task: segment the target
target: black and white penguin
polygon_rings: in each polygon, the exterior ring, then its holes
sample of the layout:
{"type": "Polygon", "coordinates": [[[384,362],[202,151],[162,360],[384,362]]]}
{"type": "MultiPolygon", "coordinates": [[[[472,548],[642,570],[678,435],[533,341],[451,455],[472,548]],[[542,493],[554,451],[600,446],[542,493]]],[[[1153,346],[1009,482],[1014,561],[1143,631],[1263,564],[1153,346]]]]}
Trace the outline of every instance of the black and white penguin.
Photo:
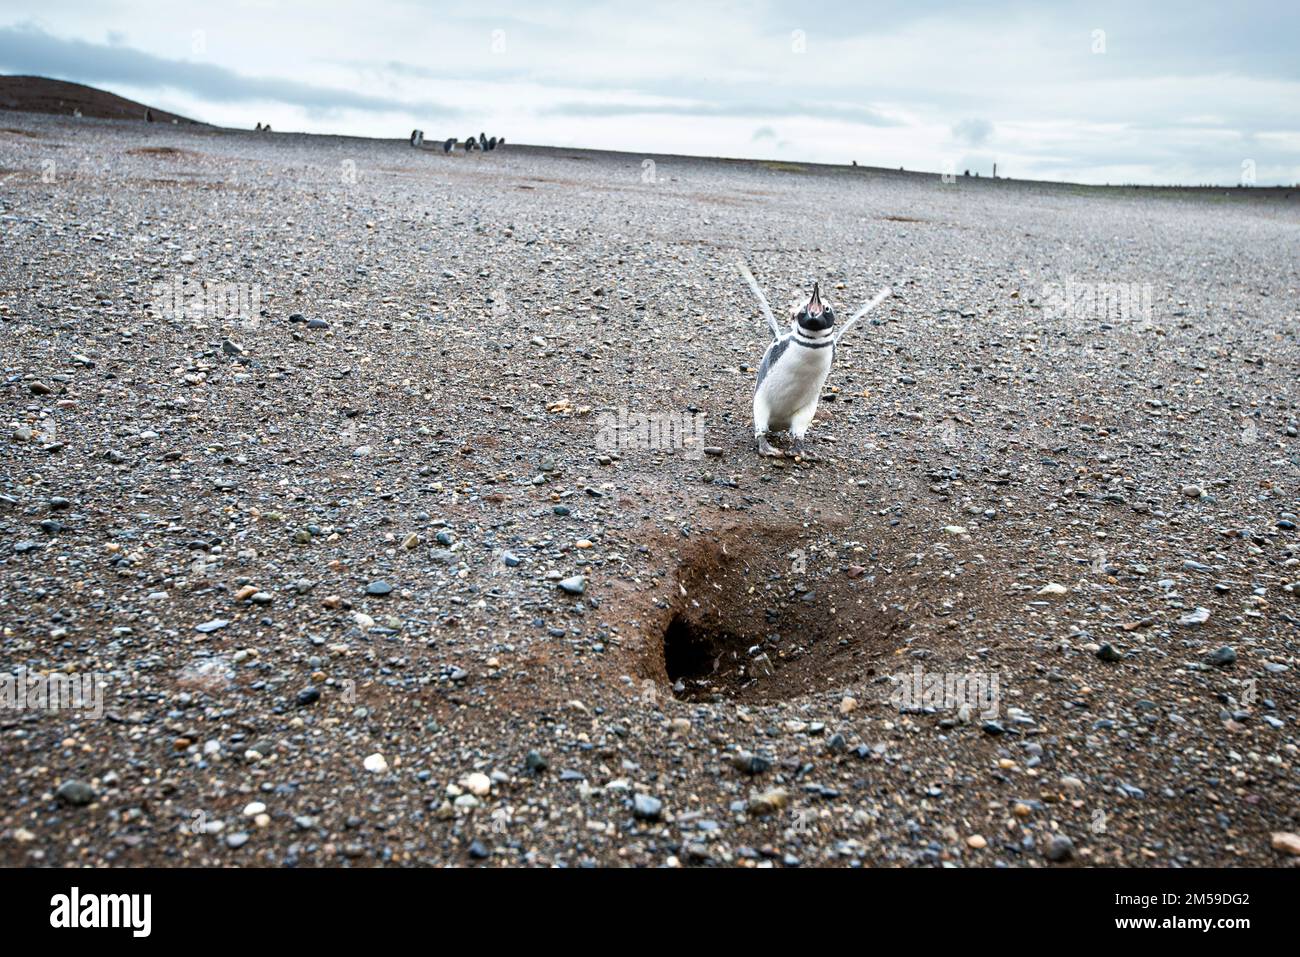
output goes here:
{"type": "Polygon", "coordinates": [[[497,147],[498,143],[498,139],[494,136],[489,138],[487,144],[487,148],[489,151],[493,150],[497,147]]]}
{"type": "Polygon", "coordinates": [[[412,131],[410,138],[410,145],[417,148],[422,147],[423,141],[423,131],[416,129],[412,131]]]}
{"type": "Polygon", "coordinates": [[[819,287],[816,283],[807,303],[793,312],[790,332],[782,334],[765,296],[747,267],[739,263],[738,268],[758,300],[773,337],[765,352],[759,369],[753,404],[755,445],[760,454],[779,457],[783,454],[768,442],[768,433],[788,431],[792,436],[794,454],[805,454],[804,438],[817,409],[821,391],[830,371],[837,343],[855,323],[891,293],[887,286],[848,320],[838,334],[834,327],[836,317],[833,308],[821,300],[819,287]]]}
{"type": "Polygon", "coordinates": [[[455,137],[449,137],[443,144],[444,153],[451,153],[457,143],[455,137]]]}
{"type": "Polygon", "coordinates": [[[476,142],[473,136],[471,135],[465,138],[464,147],[466,152],[472,151],[476,146],[476,142]]]}
{"type": "Polygon", "coordinates": [[[479,148],[482,150],[486,151],[488,147],[487,142],[487,138],[484,132],[480,132],[478,140],[479,148]]]}

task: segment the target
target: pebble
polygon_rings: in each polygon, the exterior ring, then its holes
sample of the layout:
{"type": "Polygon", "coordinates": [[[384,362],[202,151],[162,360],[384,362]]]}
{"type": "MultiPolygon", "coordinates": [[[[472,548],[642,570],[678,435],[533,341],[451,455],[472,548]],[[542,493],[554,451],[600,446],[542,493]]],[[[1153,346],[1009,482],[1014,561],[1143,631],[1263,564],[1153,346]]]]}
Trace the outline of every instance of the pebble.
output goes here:
{"type": "Polygon", "coordinates": [[[1045,851],[1047,859],[1054,862],[1063,862],[1072,859],[1075,854],[1074,844],[1070,838],[1064,835],[1057,834],[1052,837],[1045,851]]]}
{"type": "Polygon", "coordinates": [[[574,576],[559,580],[558,587],[568,594],[580,595],[584,594],[586,587],[586,581],[584,577],[580,576],[574,576]]]}
{"type": "Polygon", "coordinates": [[[369,583],[366,587],[366,594],[374,596],[385,596],[391,593],[393,589],[392,585],[386,581],[382,580],[377,580],[369,583]]]}
{"type": "Polygon", "coordinates": [[[91,785],[79,780],[70,780],[60,785],[56,792],[56,796],[64,803],[73,806],[84,806],[90,804],[97,796],[97,792],[91,785]]]}
{"type": "Polygon", "coordinates": [[[766,816],[774,813],[785,807],[789,801],[789,793],[784,787],[775,787],[764,791],[750,798],[747,804],[748,813],[758,816],[766,816]]]}
{"type": "Polygon", "coordinates": [[[637,792],[634,798],[633,807],[634,816],[640,820],[654,821],[659,819],[663,805],[661,800],[655,797],[637,792]]]}
{"type": "Polygon", "coordinates": [[[751,776],[761,774],[771,769],[773,761],[766,757],[746,751],[742,751],[732,756],[731,761],[732,765],[742,772],[751,776]]]}
{"type": "Polygon", "coordinates": [[[1292,832],[1272,832],[1271,837],[1271,845],[1273,849],[1292,856],[1300,856],[1300,836],[1292,832]]]}
{"type": "Polygon", "coordinates": [[[382,754],[378,753],[373,753],[364,759],[363,765],[366,771],[377,774],[386,772],[389,768],[388,763],[382,754]]]}
{"type": "Polygon", "coordinates": [[[1225,645],[1211,652],[1207,657],[1208,662],[1212,665],[1219,667],[1224,667],[1234,664],[1237,660],[1237,653],[1233,647],[1225,645]]]}
{"type": "Polygon", "coordinates": [[[1112,663],[1121,661],[1123,657],[1122,653],[1115,648],[1111,643],[1107,642],[1100,645],[1095,654],[1098,659],[1104,662],[1112,663]]]}

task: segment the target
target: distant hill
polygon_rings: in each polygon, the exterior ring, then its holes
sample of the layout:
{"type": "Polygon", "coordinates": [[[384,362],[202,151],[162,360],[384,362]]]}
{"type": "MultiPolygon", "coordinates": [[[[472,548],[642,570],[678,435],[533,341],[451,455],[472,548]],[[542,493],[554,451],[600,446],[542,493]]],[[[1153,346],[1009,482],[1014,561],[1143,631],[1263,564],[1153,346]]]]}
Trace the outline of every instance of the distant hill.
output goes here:
{"type": "Polygon", "coordinates": [[[202,125],[191,119],[154,108],[96,88],[76,83],[35,76],[0,76],[0,110],[6,110],[71,115],[78,110],[82,116],[96,118],[145,120],[148,111],[155,122],[202,125]]]}

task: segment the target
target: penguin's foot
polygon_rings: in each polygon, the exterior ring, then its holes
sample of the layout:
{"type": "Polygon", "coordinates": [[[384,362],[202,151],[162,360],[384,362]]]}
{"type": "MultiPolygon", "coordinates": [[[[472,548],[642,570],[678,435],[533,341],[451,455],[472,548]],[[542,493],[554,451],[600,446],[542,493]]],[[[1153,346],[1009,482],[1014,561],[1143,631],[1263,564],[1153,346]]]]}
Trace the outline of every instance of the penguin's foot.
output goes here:
{"type": "Polygon", "coordinates": [[[758,435],[755,439],[756,449],[760,455],[771,457],[783,457],[784,453],[779,449],[770,444],[764,435],[758,435]]]}
{"type": "Polygon", "coordinates": [[[801,437],[793,440],[791,448],[793,455],[806,461],[816,461],[818,457],[813,453],[809,451],[805,442],[801,437]]]}

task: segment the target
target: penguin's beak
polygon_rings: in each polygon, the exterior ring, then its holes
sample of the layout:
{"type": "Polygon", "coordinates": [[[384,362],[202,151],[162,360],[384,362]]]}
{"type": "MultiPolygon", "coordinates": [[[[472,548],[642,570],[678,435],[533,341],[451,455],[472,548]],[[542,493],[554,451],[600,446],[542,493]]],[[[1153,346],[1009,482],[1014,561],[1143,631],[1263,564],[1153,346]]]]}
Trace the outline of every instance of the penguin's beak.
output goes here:
{"type": "Polygon", "coordinates": [[[806,307],[806,311],[810,317],[816,317],[821,315],[823,308],[819,292],[819,285],[815,282],[813,291],[810,299],[806,307]]]}

